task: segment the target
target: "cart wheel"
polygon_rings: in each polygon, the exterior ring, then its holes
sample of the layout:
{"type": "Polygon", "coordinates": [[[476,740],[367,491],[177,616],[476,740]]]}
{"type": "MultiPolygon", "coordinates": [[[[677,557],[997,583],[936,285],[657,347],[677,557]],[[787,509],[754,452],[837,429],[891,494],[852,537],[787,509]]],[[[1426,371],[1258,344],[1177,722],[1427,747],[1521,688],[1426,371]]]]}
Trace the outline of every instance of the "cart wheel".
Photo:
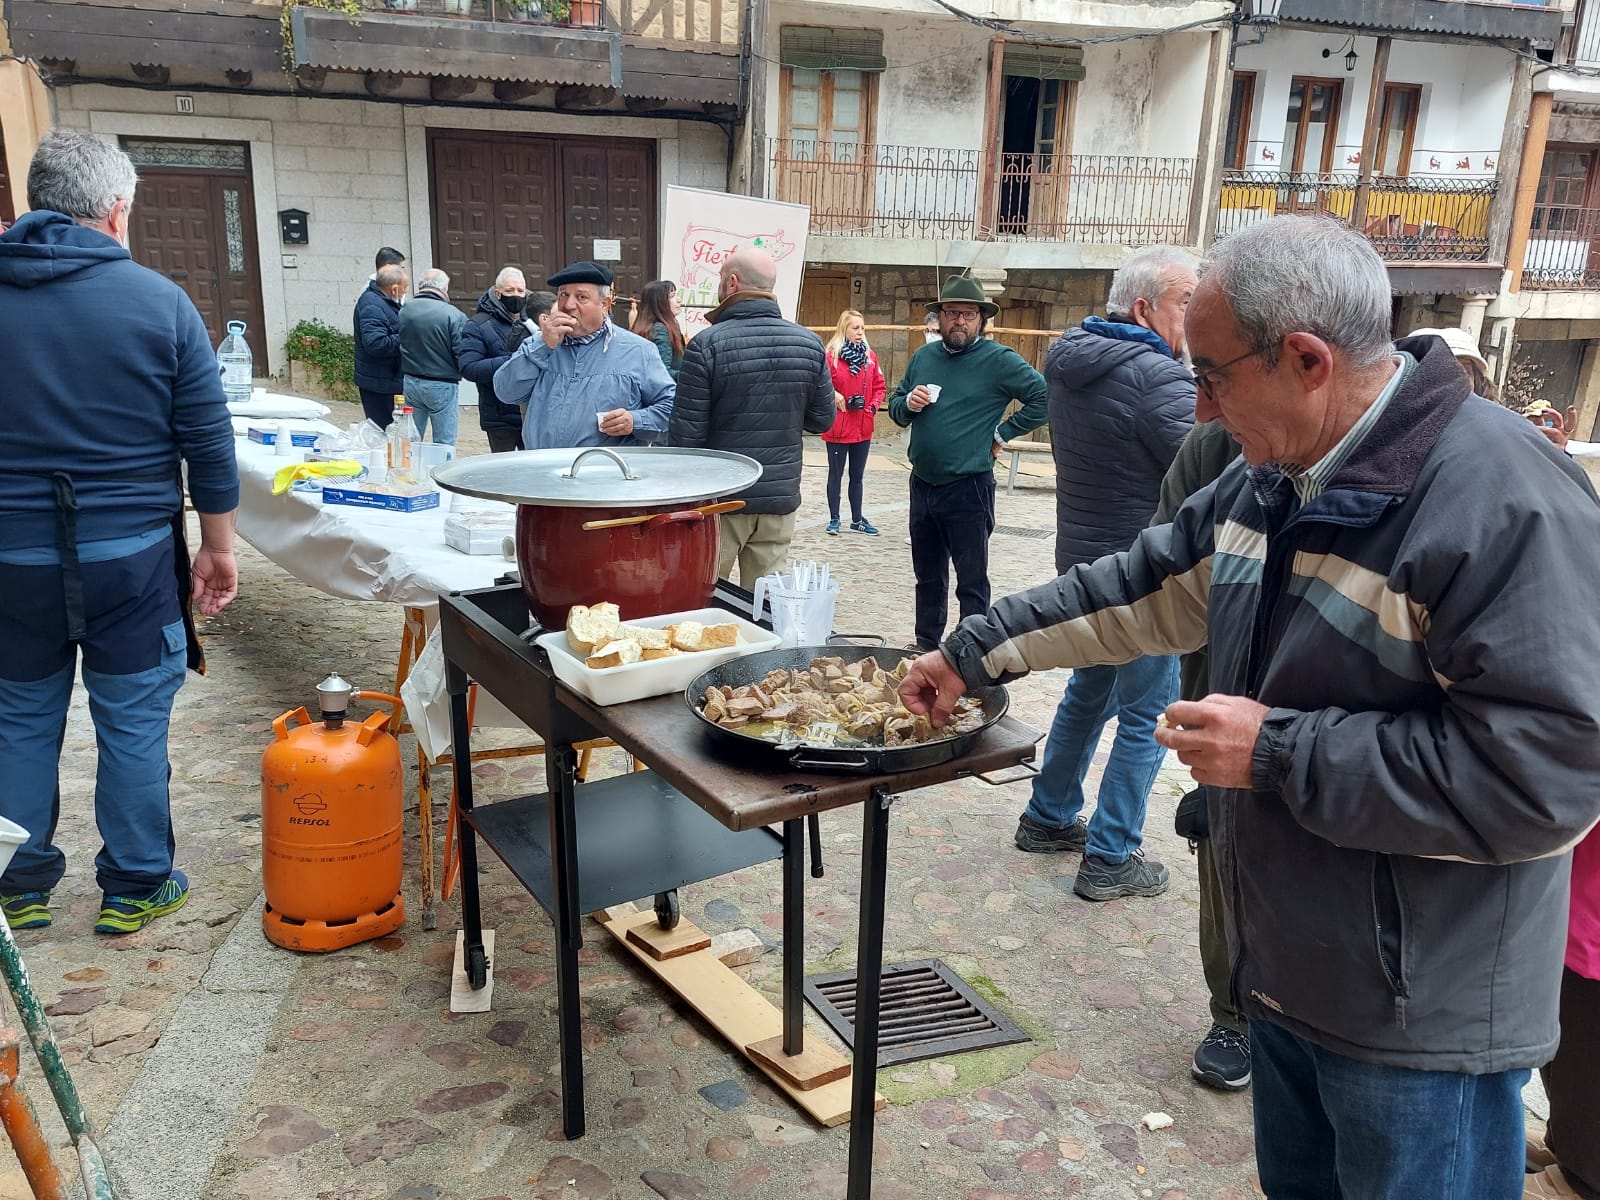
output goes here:
{"type": "Polygon", "coordinates": [[[658,894],[655,898],[654,909],[659,926],[664,930],[672,930],[678,925],[681,915],[680,903],[677,889],[658,894]]]}
{"type": "Polygon", "coordinates": [[[486,952],[482,946],[469,947],[466,954],[465,968],[469,983],[473,990],[480,989],[486,985],[488,962],[486,952]]]}

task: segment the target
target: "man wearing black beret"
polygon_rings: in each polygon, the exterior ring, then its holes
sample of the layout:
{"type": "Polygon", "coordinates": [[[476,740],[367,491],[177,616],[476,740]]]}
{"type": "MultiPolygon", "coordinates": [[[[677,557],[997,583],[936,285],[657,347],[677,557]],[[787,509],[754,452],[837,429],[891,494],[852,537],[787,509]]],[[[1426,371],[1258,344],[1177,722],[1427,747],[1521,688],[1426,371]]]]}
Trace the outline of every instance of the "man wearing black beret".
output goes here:
{"type": "Polygon", "coordinates": [[[542,338],[527,338],[493,377],[494,393],[505,401],[518,403],[523,409],[523,445],[528,449],[648,444],[665,432],[671,415],[676,388],[653,343],[611,323],[613,273],[601,264],[581,260],[548,277],[547,284],[557,295],[556,305],[543,323],[542,338]]]}

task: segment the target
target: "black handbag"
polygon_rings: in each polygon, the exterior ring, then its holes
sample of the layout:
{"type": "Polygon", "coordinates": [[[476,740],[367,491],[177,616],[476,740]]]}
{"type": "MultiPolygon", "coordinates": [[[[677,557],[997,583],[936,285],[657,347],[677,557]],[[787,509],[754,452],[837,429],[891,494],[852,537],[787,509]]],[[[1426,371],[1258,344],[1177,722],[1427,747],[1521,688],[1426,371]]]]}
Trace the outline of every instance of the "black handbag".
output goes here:
{"type": "Polygon", "coordinates": [[[1174,831],[1192,844],[1209,836],[1209,820],[1205,789],[1197,786],[1180,797],[1174,818],[1174,831]]]}

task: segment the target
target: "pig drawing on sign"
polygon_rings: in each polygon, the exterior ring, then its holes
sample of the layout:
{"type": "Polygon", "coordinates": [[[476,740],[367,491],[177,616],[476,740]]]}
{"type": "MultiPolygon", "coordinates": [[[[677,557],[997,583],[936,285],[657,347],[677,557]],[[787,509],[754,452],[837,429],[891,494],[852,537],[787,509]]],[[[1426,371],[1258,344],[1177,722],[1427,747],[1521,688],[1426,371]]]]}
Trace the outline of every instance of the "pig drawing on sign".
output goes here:
{"type": "Polygon", "coordinates": [[[785,240],[783,229],[775,233],[750,235],[691,225],[685,232],[682,247],[683,276],[677,281],[680,287],[693,292],[705,286],[714,291],[722,264],[742,246],[749,245],[765,250],[775,262],[780,262],[794,250],[794,242],[785,240]]]}

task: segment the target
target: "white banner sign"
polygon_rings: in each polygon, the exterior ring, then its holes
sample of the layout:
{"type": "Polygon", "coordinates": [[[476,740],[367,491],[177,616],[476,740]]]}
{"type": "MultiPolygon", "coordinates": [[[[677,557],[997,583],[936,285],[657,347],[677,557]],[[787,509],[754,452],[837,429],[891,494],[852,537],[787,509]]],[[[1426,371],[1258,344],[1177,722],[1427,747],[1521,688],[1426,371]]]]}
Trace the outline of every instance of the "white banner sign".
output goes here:
{"type": "Polygon", "coordinates": [[[705,313],[716,306],[721,265],[737,250],[750,245],[769,252],[777,264],[777,282],[774,290],[784,317],[795,320],[804,269],[809,210],[806,206],[706,190],[669,185],[665,201],[662,244],[662,277],[677,284],[681,325],[689,338],[706,326],[705,313]]]}

